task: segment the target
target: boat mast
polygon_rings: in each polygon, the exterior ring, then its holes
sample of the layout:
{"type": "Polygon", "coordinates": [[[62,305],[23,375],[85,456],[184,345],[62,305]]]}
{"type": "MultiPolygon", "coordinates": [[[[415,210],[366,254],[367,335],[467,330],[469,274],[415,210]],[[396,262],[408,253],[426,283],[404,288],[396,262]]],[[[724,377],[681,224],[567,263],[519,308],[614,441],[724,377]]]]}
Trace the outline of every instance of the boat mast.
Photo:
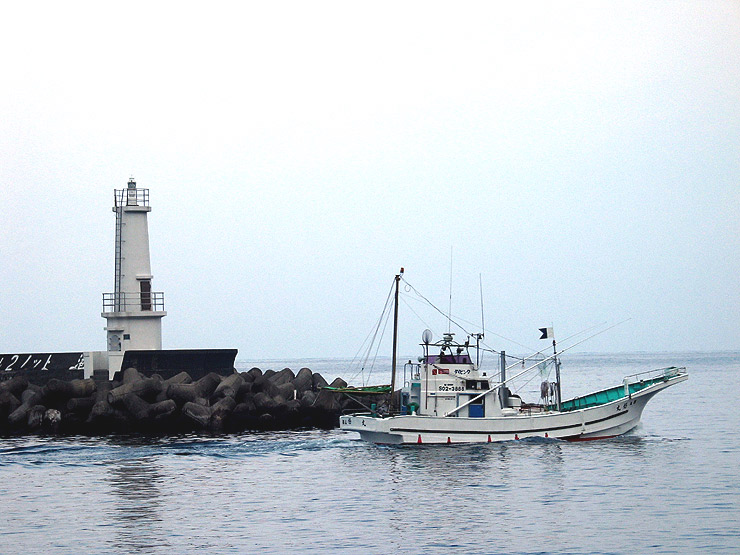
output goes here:
{"type": "MultiPolygon", "coordinates": [[[[542,334],[540,339],[547,339],[552,338],[553,352],[552,358],[554,359],[556,374],[556,394],[557,398],[556,401],[557,410],[561,412],[561,394],[560,371],[560,363],[557,355],[558,355],[553,327],[546,327],[538,329],[542,334]]],[[[576,345],[572,345],[570,348],[576,345]]]]}
{"type": "Polygon", "coordinates": [[[392,356],[392,366],[391,387],[389,408],[391,412],[393,411],[396,374],[397,354],[398,309],[399,307],[399,286],[401,278],[404,272],[404,268],[401,268],[399,273],[395,277],[395,293],[394,316],[394,322],[392,356]]]}
{"type": "Polygon", "coordinates": [[[556,373],[557,395],[557,409],[560,413],[561,409],[561,394],[560,371],[560,362],[557,356],[556,340],[553,337],[553,346],[555,366],[556,373]]]}

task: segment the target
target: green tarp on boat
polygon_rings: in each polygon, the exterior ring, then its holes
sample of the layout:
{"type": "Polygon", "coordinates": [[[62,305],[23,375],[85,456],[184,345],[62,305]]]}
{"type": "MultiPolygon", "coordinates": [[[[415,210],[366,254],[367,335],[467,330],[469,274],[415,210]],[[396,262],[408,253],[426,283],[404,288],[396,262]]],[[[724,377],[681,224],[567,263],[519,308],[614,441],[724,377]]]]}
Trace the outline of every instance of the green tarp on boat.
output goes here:
{"type": "Polygon", "coordinates": [[[386,394],[391,392],[391,385],[380,385],[378,386],[354,387],[336,387],[326,386],[321,389],[325,390],[334,391],[342,393],[357,394],[386,394]]]}

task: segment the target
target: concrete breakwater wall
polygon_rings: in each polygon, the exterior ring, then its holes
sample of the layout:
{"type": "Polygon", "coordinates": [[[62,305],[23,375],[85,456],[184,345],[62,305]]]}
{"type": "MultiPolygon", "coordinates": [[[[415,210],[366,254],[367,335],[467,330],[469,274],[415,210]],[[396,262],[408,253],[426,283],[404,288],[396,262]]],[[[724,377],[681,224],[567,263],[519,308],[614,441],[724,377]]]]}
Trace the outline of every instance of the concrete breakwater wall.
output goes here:
{"type": "Polygon", "coordinates": [[[191,431],[213,431],[272,430],[308,427],[332,428],[338,426],[338,417],[343,411],[361,407],[340,394],[322,389],[325,385],[343,387],[347,384],[339,377],[329,385],[320,374],[303,367],[296,375],[289,369],[263,372],[257,368],[224,376],[211,373],[194,382],[188,373],[182,372],[164,380],[157,374],[147,378],[132,367],[115,375],[113,380],[76,379],[68,381],[52,379],[42,386],[31,384],[22,375],[0,383],[0,433],[102,434],[112,432],[146,432],[175,433],[191,431]]]}

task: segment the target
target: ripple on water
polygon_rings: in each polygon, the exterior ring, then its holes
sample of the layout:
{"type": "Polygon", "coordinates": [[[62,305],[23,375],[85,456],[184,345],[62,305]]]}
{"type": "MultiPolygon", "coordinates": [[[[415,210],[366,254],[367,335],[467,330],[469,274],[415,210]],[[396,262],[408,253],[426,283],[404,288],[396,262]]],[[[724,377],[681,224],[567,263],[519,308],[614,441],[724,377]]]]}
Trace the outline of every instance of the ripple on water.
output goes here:
{"type": "Polygon", "coordinates": [[[692,373],[691,380],[660,395],[647,406],[641,428],[613,440],[577,443],[542,438],[478,445],[434,446],[373,446],[357,440],[355,434],[335,430],[212,435],[77,437],[25,437],[0,439],[0,494],[3,522],[0,532],[0,552],[180,553],[194,551],[284,553],[378,552],[445,553],[548,553],[739,552],[740,444],[730,424],[738,424],[732,393],[740,388],[740,371],[717,364],[692,373]],[[710,391],[719,418],[715,420],[695,398],[695,390],[710,391]],[[727,423],[727,434],[713,431],[716,421],[727,423]],[[725,383],[726,388],[710,388],[713,383],[725,383]]]}

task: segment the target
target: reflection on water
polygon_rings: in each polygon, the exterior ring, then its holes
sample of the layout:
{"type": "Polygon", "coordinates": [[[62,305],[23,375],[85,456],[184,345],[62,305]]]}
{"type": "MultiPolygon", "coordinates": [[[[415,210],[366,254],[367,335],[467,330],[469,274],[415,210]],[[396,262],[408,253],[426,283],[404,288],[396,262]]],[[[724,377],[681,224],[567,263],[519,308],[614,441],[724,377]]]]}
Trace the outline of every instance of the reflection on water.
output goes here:
{"type": "Polygon", "coordinates": [[[167,543],[163,539],[160,492],[159,486],[164,479],[154,459],[150,457],[115,461],[108,467],[108,480],[115,498],[112,513],[108,516],[114,521],[117,537],[117,547],[126,552],[145,552],[167,543]]]}
{"type": "MultiPolygon", "coordinates": [[[[662,453],[665,447],[646,441],[642,436],[628,436],[612,440],[575,443],[549,439],[536,439],[472,445],[372,446],[361,443],[342,458],[344,472],[361,480],[366,476],[386,476],[386,480],[373,488],[376,498],[375,504],[389,513],[385,525],[392,531],[390,538],[417,537],[419,527],[424,527],[426,543],[417,547],[423,551],[438,551],[447,546],[475,552],[527,550],[534,545],[545,553],[562,549],[578,552],[577,535],[565,532],[569,525],[582,529],[589,526],[588,514],[599,513],[590,525],[605,526],[612,519],[637,525],[636,519],[626,514],[620,500],[623,496],[657,514],[661,501],[648,495],[636,495],[640,483],[658,482],[663,468],[656,460],[656,453],[662,453]],[[535,529],[537,534],[550,539],[540,545],[532,542],[535,529]],[[494,539],[491,530],[498,531],[494,539]]],[[[402,543],[393,547],[403,548],[402,543]]]]}

